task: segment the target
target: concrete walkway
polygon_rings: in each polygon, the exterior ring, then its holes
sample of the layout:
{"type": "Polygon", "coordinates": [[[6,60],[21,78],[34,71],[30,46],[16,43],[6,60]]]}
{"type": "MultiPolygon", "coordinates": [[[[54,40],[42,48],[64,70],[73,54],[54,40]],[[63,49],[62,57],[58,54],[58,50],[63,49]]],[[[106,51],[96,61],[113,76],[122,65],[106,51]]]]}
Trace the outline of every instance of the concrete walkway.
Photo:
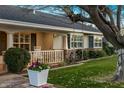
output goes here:
{"type": "Polygon", "coordinates": [[[4,74],[6,75],[1,75],[0,78],[0,87],[3,88],[20,88],[18,87],[23,88],[30,87],[28,81],[28,79],[20,75],[14,74],[4,74]]]}
{"type": "MultiPolygon", "coordinates": [[[[21,75],[15,74],[7,74],[3,75],[0,75],[0,88],[36,88],[38,87],[31,86],[29,83],[29,82],[28,78],[25,77],[21,75]]],[[[51,88],[55,87],[51,84],[46,84],[40,87],[38,88],[51,88]]]]}

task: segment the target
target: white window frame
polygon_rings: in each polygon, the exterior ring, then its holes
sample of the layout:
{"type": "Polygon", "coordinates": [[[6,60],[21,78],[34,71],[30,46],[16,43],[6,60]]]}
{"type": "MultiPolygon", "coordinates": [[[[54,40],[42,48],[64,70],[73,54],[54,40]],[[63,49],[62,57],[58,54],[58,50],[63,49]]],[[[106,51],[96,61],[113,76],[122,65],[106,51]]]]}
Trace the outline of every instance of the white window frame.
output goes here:
{"type": "Polygon", "coordinates": [[[94,48],[102,48],[102,36],[94,36],[94,48]],[[100,45],[101,43],[101,46],[96,46],[96,39],[100,40],[99,41],[98,44],[100,45]]]}
{"type": "Polygon", "coordinates": [[[76,49],[80,49],[84,48],[84,35],[81,33],[70,33],[70,49],[74,49],[72,48],[76,49]],[[77,40],[75,41],[76,40],[72,41],[72,36],[81,36],[82,37],[82,41],[79,41],[77,40]],[[72,43],[78,43],[76,44],[77,46],[78,47],[74,47],[73,48],[74,44],[73,45],[72,47],[72,43]],[[79,47],[79,45],[77,44],[81,43],[82,43],[82,47],[79,47]]]}
{"type": "Polygon", "coordinates": [[[13,35],[13,46],[16,45],[18,45],[18,48],[21,48],[21,45],[27,45],[25,44],[29,45],[29,52],[31,49],[31,33],[18,32],[14,34],[13,35]],[[28,35],[29,35],[29,42],[25,42],[25,38],[24,36],[24,41],[22,42],[20,41],[21,35],[25,35],[23,36],[28,35]],[[18,34],[18,42],[14,42],[14,35],[17,34],[18,34]]]}

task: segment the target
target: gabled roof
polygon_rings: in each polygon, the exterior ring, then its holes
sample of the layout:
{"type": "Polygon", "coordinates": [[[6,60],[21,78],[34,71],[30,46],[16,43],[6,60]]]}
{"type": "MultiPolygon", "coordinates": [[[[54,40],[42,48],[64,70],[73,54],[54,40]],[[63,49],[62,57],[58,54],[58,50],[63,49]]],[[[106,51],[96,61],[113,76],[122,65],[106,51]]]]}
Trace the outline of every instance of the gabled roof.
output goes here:
{"type": "Polygon", "coordinates": [[[89,31],[95,32],[99,32],[99,30],[95,28],[91,27],[93,26],[89,26],[79,23],[74,23],[74,25],[68,17],[53,15],[37,11],[34,14],[33,11],[34,10],[22,8],[15,6],[6,5],[5,7],[5,5],[1,5],[0,8],[0,19],[5,19],[17,21],[27,22],[41,24],[53,26],[64,27],[77,29],[89,31]]]}

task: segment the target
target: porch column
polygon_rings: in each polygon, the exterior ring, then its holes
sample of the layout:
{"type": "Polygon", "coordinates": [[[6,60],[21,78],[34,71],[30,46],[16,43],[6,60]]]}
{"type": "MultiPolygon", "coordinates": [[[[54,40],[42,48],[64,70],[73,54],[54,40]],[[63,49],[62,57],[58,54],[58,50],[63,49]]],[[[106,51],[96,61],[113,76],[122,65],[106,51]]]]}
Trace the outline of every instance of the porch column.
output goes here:
{"type": "Polygon", "coordinates": [[[68,49],[68,44],[67,35],[63,36],[64,38],[64,43],[63,41],[64,47],[64,49],[68,49]]]}
{"type": "Polygon", "coordinates": [[[13,32],[7,32],[7,49],[13,47],[13,32]]]}

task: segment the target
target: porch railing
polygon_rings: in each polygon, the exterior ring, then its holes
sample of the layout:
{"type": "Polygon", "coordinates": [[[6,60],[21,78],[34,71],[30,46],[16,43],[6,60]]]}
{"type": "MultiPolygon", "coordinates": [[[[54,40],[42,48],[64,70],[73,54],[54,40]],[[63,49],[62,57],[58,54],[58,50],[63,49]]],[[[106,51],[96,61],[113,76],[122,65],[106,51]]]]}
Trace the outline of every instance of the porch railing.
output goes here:
{"type": "Polygon", "coordinates": [[[64,50],[43,50],[39,51],[30,51],[31,57],[31,62],[35,62],[34,61],[40,60],[40,62],[50,64],[50,63],[54,63],[63,62],[64,60],[64,50]]]}

